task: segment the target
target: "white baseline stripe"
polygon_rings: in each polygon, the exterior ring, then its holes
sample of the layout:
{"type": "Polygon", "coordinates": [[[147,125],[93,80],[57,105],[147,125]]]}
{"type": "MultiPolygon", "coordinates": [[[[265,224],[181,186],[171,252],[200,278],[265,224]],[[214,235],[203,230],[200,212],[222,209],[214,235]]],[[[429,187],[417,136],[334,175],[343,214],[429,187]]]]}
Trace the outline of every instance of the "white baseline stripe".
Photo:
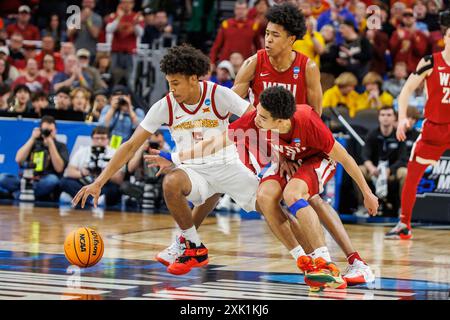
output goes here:
{"type": "Polygon", "coordinates": [[[68,300],[79,299],[80,297],[81,296],[61,295],[50,294],[38,293],[32,293],[20,291],[10,291],[0,290],[0,300],[68,300]]]}
{"type": "MultiPolygon", "coordinates": [[[[52,280],[32,278],[28,278],[26,277],[18,279],[19,278],[11,278],[5,277],[0,275],[0,281],[7,282],[27,284],[51,285],[67,287],[68,281],[62,280],[52,280]]],[[[127,290],[132,289],[137,287],[135,286],[130,286],[110,284],[95,283],[82,281],[81,277],[80,286],[83,287],[91,287],[94,289],[98,289],[121,290],[127,290]]],[[[74,279],[68,280],[70,281],[74,279]]]]}
{"type": "MultiPolygon", "coordinates": [[[[153,285],[161,282],[153,281],[131,280],[126,279],[104,278],[85,276],[80,273],[81,280],[86,282],[103,283],[121,284],[132,285],[153,285]]],[[[36,273],[24,272],[4,271],[0,271],[0,275],[13,275],[23,277],[45,278],[52,279],[62,279],[64,280],[71,279],[75,276],[73,274],[63,275],[54,274],[36,273]]]]}
{"type": "Polygon", "coordinates": [[[6,289],[6,290],[10,289],[24,291],[37,291],[45,293],[56,293],[79,294],[84,294],[97,295],[109,293],[109,291],[104,291],[88,289],[77,288],[57,287],[50,286],[28,285],[10,283],[0,282],[0,289],[6,289]]]}

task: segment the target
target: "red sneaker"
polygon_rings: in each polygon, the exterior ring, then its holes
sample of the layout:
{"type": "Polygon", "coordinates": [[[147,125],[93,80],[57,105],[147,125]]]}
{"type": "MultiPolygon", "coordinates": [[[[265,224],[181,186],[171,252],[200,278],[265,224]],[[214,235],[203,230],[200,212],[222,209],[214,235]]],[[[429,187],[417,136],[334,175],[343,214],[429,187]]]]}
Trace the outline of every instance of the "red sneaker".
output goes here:
{"type": "Polygon", "coordinates": [[[200,267],[204,266],[208,264],[208,249],[202,244],[198,247],[194,244],[188,240],[185,240],[185,245],[186,247],[182,255],[177,258],[174,263],[170,264],[167,269],[168,272],[175,275],[182,275],[190,272],[192,268],[196,267],[200,267]]]}

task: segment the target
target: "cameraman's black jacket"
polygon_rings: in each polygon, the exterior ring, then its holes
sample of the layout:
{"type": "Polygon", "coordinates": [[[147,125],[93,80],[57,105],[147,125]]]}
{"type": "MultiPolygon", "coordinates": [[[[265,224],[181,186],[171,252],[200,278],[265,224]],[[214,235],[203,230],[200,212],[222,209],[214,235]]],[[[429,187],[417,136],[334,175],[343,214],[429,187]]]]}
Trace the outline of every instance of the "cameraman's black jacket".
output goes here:
{"type": "MultiPolygon", "coordinates": [[[[63,176],[64,171],[60,173],[56,172],[51,161],[50,154],[49,149],[48,151],[48,146],[45,146],[42,139],[37,139],[34,144],[29,156],[29,161],[32,162],[33,160],[32,158],[34,153],[39,152],[44,152],[44,162],[43,171],[39,172],[35,172],[35,174],[40,175],[54,174],[59,176],[63,176]]],[[[67,148],[65,144],[55,140],[55,145],[58,152],[64,162],[64,168],[66,168],[69,161],[69,154],[67,148]]]]}
{"type": "Polygon", "coordinates": [[[388,161],[391,174],[395,174],[398,168],[406,166],[408,157],[407,154],[407,149],[404,142],[399,142],[396,138],[396,132],[395,128],[389,136],[384,136],[381,132],[379,126],[378,128],[369,133],[366,139],[362,152],[362,160],[364,161],[370,160],[376,167],[380,161],[388,161]]]}

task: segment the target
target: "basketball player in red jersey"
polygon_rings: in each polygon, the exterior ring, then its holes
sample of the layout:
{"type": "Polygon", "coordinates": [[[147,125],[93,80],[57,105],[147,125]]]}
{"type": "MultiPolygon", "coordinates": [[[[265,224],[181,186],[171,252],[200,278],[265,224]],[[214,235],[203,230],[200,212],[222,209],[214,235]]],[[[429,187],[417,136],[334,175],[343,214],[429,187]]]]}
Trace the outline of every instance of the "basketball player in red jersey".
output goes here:
{"type": "MultiPolygon", "coordinates": [[[[259,96],[265,88],[273,86],[281,86],[289,90],[294,96],[297,104],[309,104],[320,116],[322,109],[322,92],[319,69],[315,62],[302,54],[292,50],[293,43],[298,39],[302,39],[306,31],[305,19],[296,6],[287,3],[271,7],[266,16],[268,22],[265,39],[265,48],[245,61],[236,78],[233,90],[243,98],[249,94],[254,106],[258,105],[259,96]]],[[[319,196],[309,199],[311,205],[317,213],[321,221],[342,249],[347,258],[349,265],[344,277],[350,285],[374,281],[374,275],[370,268],[355,250],[339,216],[333,208],[319,196]]],[[[298,168],[297,163],[286,161],[281,166],[281,175],[288,173],[291,177],[298,168]]],[[[275,199],[281,199],[281,189],[278,193],[270,192],[276,204],[275,199]]],[[[268,190],[260,189],[261,194],[277,186],[267,185],[268,190]]],[[[252,163],[252,165],[262,167],[264,163],[252,163]]],[[[245,164],[250,167],[249,163],[245,164]]]]}
{"type": "Polygon", "coordinates": [[[410,125],[407,118],[407,110],[409,97],[425,79],[427,94],[427,102],[425,108],[424,120],[422,131],[413,146],[407,168],[408,172],[402,192],[400,222],[384,236],[388,239],[402,239],[406,240],[412,238],[411,225],[411,217],[416,198],[416,193],[418,185],[426,168],[436,163],[446,149],[450,149],[450,27],[446,27],[444,34],[444,40],[445,46],[444,50],[425,57],[418,63],[417,70],[410,75],[399,96],[399,118],[397,130],[397,139],[403,142],[406,138],[406,130],[410,125]]]}

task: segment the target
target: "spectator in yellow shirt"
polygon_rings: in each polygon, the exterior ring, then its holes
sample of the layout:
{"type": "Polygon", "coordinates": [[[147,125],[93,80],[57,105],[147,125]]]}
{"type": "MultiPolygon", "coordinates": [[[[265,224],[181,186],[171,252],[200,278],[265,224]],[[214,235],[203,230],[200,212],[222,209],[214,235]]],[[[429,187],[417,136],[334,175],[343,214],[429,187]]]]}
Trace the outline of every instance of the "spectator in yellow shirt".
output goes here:
{"type": "Polygon", "coordinates": [[[374,72],[369,72],[363,79],[362,83],[366,88],[365,92],[361,94],[360,106],[358,111],[366,109],[379,109],[384,106],[388,106],[392,107],[394,99],[392,95],[385,91],[382,91],[382,84],[383,82],[381,77],[378,73],[374,72]]]}
{"type": "Polygon", "coordinates": [[[325,49],[325,41],[323,37],[320,33],[316,31],[316,26],[317,22],[312,15],[312,8],[309,2],[305,1],[305,2],[300,3],[299,8],[302,12],[305,17],[306,27],[307,25],[307,31],[305,35],[302,40],[298,40],[294,42],[292,49],[303,54],[315,62],[318,67],[320,67],[320,55],[322,55],[325,49]]]}
{"type": "Polygon", "coordinates": [[[322,104],[324,108],[341,106],[345,106],[349,111],[349,116],[354,117],[358,110],[360,106],[360,95],[354,90],[358,83],[356,76],[349,72],[344,72],[335,79],[335,85],[324,93],[323,100],[322,104]]]}

